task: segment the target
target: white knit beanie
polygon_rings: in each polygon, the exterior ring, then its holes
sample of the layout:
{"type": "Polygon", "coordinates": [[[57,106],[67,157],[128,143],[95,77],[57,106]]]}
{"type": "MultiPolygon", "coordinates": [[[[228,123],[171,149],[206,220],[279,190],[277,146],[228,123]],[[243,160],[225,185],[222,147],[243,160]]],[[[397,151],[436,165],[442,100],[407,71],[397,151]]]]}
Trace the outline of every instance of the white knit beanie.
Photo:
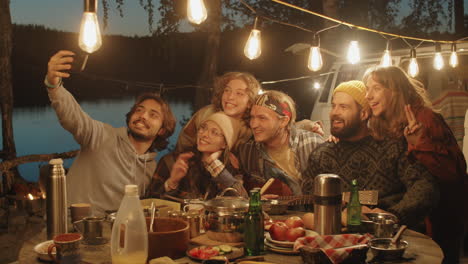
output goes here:
{"type": "Polygon", "coordinates": [[[212,121],[216,123],[221,129],[223,132],[227,144],[229,149],[233,149],[232,148],[238,139],[240,126],[240,121],[237,120],[228,116],[223,112],[217,112],[209,116],[204,120],[201,122],[203,123],[207,121],[212,121]]]}

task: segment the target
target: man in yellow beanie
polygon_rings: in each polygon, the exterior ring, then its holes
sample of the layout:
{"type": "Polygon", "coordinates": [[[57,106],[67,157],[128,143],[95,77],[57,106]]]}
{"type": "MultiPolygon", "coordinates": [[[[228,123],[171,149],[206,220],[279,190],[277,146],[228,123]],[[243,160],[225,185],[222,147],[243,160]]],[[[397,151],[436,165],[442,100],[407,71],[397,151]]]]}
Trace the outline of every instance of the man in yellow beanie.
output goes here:
{"type": "MultiPolygon", "coordinates": [[[[351,191],[351,181],[357,178],[359,190],[378,190],[378,207],[372,211],[384,211],[397,215],[401,223],[422,231],[420,225],[427,214],[437,201],[438,195],[438,188],[432,175],[420,163],[411,163],[405,154],[407,144],[397,141],[377,141],[371,137],[367,124],[369,116],[369,107],[365,98],[366,89],[364,84],[360,81],[348,81],[340,84],[333,92],[332,107],[330,112],[331,134],[339,139],[339,143],[326,142],[315,149],[310,156],[308,167],[303,175],[304,179],[303,193],[308,194],[313,193],[314,178],[318,175],[324,173],[331,173],[339,175],[343,179],[344,191],[351,191]]],[[[363,205],[362,212],[368,212],[372,210],[363,205]]]]}

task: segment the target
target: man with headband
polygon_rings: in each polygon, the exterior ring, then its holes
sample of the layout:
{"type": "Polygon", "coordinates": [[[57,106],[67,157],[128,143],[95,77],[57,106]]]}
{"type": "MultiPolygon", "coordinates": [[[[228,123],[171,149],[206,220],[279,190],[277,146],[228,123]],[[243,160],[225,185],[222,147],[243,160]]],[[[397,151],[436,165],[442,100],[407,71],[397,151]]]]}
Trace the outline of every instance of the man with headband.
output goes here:
{"type": "Polygon", "coordinates": [[[255,186],[262,186],[270,178],[278,179],[281,184],[287,189],[286,193],[278,192],[271,194],[287,195],[289,191],[293,194],[301,194],[302,177],[302,173],[306,168],[308,158],[313,149],[323,142],[322,137],[315,133],[308,131],[295,128],[296,111],[294,101],[287,95],[278,91],[268,91],[258,97],[251,110],[250,115],[250,125],[254,138],[239,148],[239,157],[242,169],[245,171],[246,176],[244,180],[247,187],[249,189],[255,186]]]}
{"type": "MultiPolygon", "coordinates": [[[[344,191],[350,191],[352,180],[357,179],[360,190],[378,190],[378,207],[375,211],[387,211],[396,215],[402,223],[414,228],[421,228],[420,224],[438,199],[438,189],[432,175],[419,163],[411,163],[405,154],[406,143],[398,141],[377,141],[371,137],[367,124],[370,113],[369,106],[365,97],[366,90],[364,83],[360,81],[349,81],[340,84],[333,92],[332,107],[330,112],[331,134],[339,139],[338,143],[327,142],[316,148],[310,156],[309,165],[304,174],[304,193],[313,194],[313,185],[315,176],[324,173],[331,173],[339,175],[343,179],[344,191]]],[[[363,212],[372,211],[363,206],[363,212]]]]}

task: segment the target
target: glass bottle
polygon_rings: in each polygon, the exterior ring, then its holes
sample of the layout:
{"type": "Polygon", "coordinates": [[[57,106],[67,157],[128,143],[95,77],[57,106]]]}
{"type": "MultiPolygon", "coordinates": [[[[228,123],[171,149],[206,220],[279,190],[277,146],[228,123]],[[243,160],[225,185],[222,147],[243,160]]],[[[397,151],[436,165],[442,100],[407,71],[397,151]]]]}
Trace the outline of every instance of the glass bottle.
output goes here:
{"type": "Polygon", "coordinates": [[[249,209],[245,217],[244,222],[245,223],[244,236],[245,247],[247,256],[255,256],[260,255],[264,253],[264,221],[261,204],[260,195],[260,188],[255,188],[250,191],[250,196],[249,209]]]}
{"type": "Polygon", "coordinates": [[[148,256],[148,235],[146,222],[139,198],[137,185],[125,185],[125,195],[121,203],[113,225],[111,239],[111,248],[112,264],[125,264],[129,263],[136,264],[145,264],[148,256]]]}
{"type": "Polygon", "coordinates": [[[352,184],[350,198],[349,202],[347,206],[347,227],[349,232],[354,233],[355,233],[360,231],[361,223],[361,206],[359,198],[359,191],[356,178],[352,180],[352,184]]]}

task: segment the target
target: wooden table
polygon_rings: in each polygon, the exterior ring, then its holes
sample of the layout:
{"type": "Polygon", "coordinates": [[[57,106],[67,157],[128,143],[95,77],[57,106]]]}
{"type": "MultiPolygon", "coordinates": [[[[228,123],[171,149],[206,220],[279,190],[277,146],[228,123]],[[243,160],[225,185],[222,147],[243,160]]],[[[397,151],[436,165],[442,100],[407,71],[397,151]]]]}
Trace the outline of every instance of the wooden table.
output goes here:
{"type": "MultiPolygon", "coordinates": [[[[402,239],[408,241],[409,245],[404,256],[408,261],[397,262],[399,263],[418,264],[440,264],[443,258],[443,254],[439,246],[429,237],[417,232],[410,230],[406,230],[403,235],[402,239]]],[[[81,248],[82,258],[84,263],[103,264],[111,264],[110,248],[110,244],[108,243],[102,245],[94,246],[81,244],[81,248]]],[[[31,264],[38,263],[45,263],[37,259],[37,256],[33,249],[35,245],[46,240],[46,233],[45,229],[43,231],[25,242],[20,251],[19,256],[19,263],[31,264]]],[[[300,256],[283,255],[270,252],[268,252],[264,257],[266,261],[285,264],[299,264],[303,263],[300,256]]],[[[104,226],[104,235],[110,240],[110,226],[107,222],[104,226]]],[[[179,259],[175,261],[179,263],[200,263],[191,260],[187,257],[179,259]]],[[[367,261],[372,260],[372,255],[369,250],[367,261]]]]}

